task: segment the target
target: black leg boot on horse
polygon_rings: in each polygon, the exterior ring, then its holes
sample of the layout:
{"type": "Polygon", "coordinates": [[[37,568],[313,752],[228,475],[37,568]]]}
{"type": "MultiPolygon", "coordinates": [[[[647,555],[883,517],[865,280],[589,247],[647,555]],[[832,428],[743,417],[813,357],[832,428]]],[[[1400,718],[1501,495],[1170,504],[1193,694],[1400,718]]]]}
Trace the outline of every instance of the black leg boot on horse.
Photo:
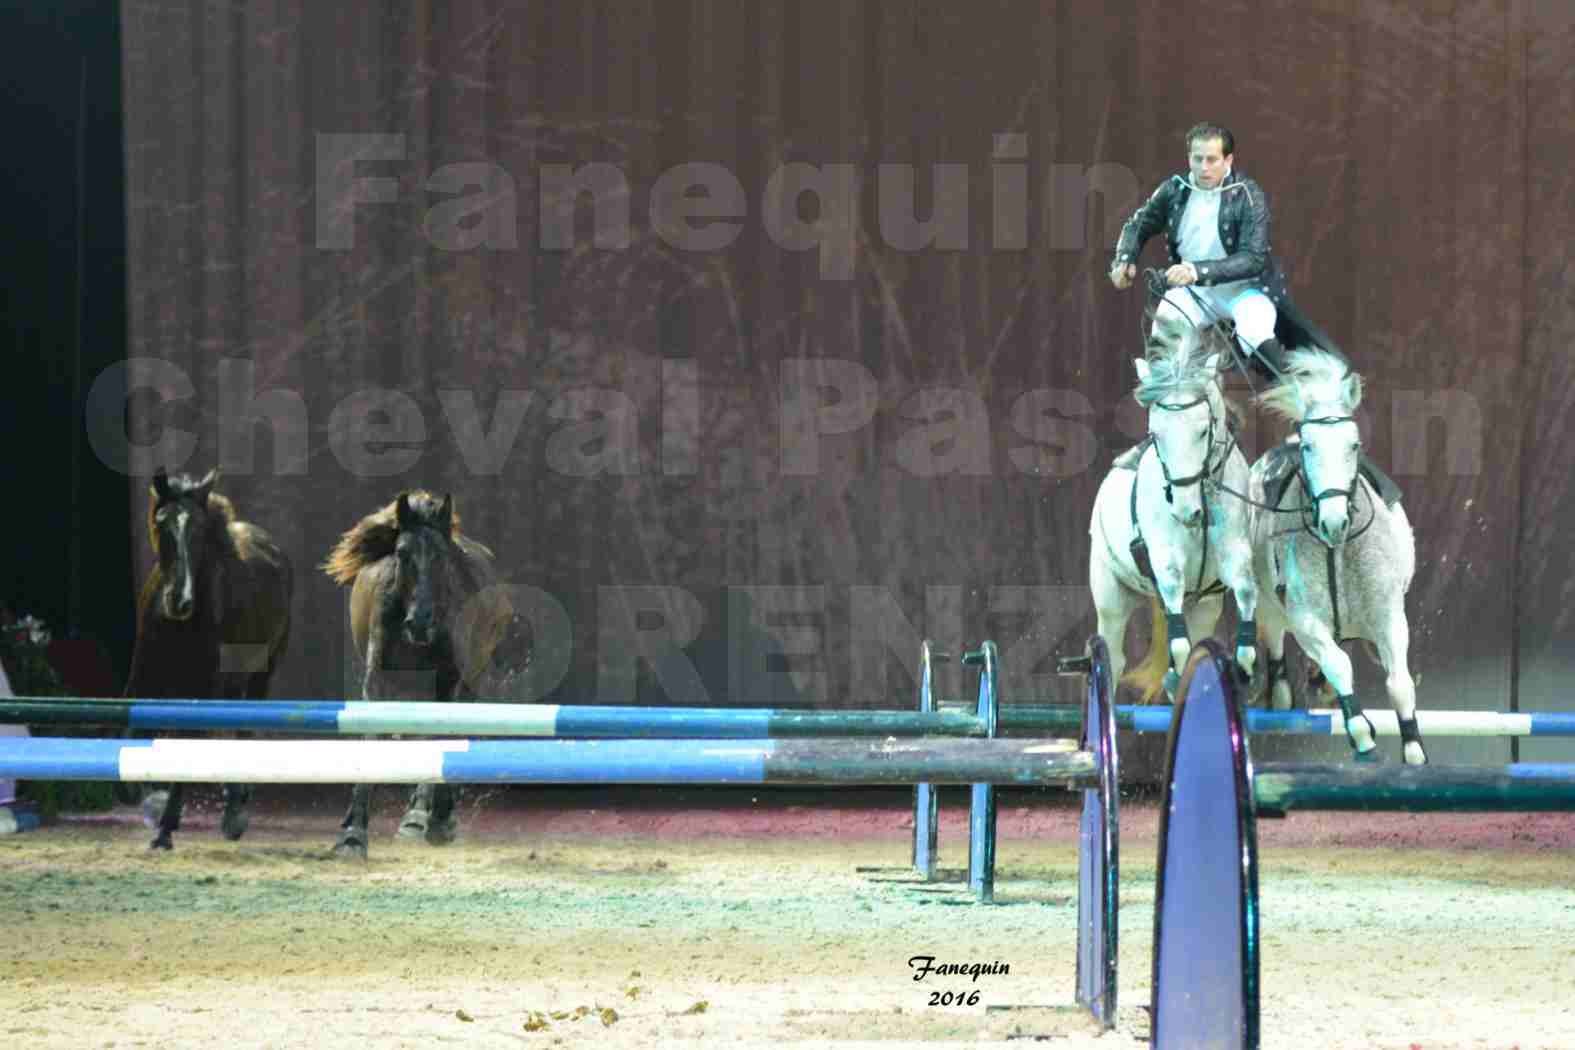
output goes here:
{"type": "Polygon", "coordinates": [[[1347,737],[1353,750],[1356,761],[1366,763],[1378,763],[1383,761],[1383,756],[1377,745],[1376,738],[1376,729],[1364,712],[1355,694],[1339,696],[1338,700],[1344,721],[1347,737]],[[1358,739],[1358,730],[1352,727],[1363,727],[1366,747],[1362,746],[1363,740],[1358,739]]]}
{"type": "Polygon", "coordinates": [[[444,784],[420,784],[412,791],[409,806],[400,823],[397,834],[402,838],[424,838],[429,844],[442,845],[453,841],[457,828],[457,820],[453,815],[454,803],[459,790],[456,786],[444,784]]]}
{"type": "Polygon", "coordinates": [[[341,824],[341,833],[333,849],[333,854],[340,858],[363,861],[367,859],[369,836],[369,818],[372,799],[372,785],[353,785],[351,801],[341,824]]]}
{"type": "Polygon", "coordinates": [[[1409,719],[1397,719],[1402,742],[1403,755],[1406,745],[1414,743],[1421,752],[1420,762],[1407,764],[1427,765],[1427,757],[1415,715],[1409,719]]]}

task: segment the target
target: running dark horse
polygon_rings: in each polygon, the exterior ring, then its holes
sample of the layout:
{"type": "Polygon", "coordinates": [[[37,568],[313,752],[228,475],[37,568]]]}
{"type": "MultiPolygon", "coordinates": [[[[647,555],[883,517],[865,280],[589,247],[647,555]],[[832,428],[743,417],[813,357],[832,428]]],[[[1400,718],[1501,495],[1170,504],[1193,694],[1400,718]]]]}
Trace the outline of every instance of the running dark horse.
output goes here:
{"type": "MultiPolygon", "coordinates": [[[[149,537],[158,560],[143,585],[137,611],[138,632],[125,696],[153,698],[262,699],[288,640],[293,582],[292,564],[261,527],[238,519],[231,501],[213,490],[217,470],[197,481],[186,475],[168,476],[161,466],[152,479],[148,517],[149,537]]],[[[248,827],[251,785],[225,784],[221,829],[226,839],[238,840],[248,827]]],[[[172,850],[172,833],[179,827],[183,803],[183,784],[170,785],[150,848],[172,850]]]]}
{"type": "MultiPolygon", "coordinates": [[[[363,700],[452,700],[458,693],[473,697],[512,616],[512,606],[502,589],[494,586],[493,552],[463,534],[449,494],[439,500],[425,490],[402,491],[395,501],[362,519],[344,534],[321,568],[337,583],[352,585],[349,614],[354,646],[364,665],[363,700]]],[[[456,790],[447,784],[422,784],[416,790],[400,826],[400,835],[423,835],[429,844],[451,842],[457,823],[453,815],[456,790]]],[[[355,785],[334,853],[348,859],[365,859],[369,840],[368,825],[372,786],[355,785]]]]}

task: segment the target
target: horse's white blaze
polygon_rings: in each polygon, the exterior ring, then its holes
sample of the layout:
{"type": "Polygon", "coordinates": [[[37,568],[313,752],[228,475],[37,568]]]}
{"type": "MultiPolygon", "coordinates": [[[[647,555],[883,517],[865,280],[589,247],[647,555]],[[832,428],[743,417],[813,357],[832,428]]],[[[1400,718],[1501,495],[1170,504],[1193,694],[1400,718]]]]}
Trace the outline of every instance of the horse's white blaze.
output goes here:
{"type": "MultiPolygon", "coordinates": [[[[182,508],[175,513],[175,530],[174,534],[177,548],[177,564],[190,566],[191,553],[189,550],[188,537],[186,529],[190,514],[182,508]]],[[[194,603],[194,566],[183,574],[179,598],[188,603],[194,603]]]]}
{"type": "Polygon", "coordinates": [[[365,741],[296,741],[282,748],[279,741],[159,739],[150,746],[127,746],[120,752],[120,780],[128,782],[181,782],[214,783],[237,782],[286,783],[416,783],[441,780],[445,754],[469,750],[469,740],[423,741],[376,741],[372,747],[365,741]]]}

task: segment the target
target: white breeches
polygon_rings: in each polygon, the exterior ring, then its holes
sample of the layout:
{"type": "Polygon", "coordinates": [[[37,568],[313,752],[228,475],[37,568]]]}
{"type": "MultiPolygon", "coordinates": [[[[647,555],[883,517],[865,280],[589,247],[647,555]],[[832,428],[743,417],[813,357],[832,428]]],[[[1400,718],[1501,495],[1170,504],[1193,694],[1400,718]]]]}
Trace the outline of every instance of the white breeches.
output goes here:
{"type": "Polygon", "coordinates": [[[1257,288],[1235,291],[1195,286],[1171,288],[1156,309],[1156,325],[1162,320],[1173,321],[1178,313],[1200,328],[1214,320],[1193,298],[1194,294],[1201,299],[1219,316],[1229,316],[1234,320],[1237,334],[1253,349],[1274,336],[1277,311],[1271,299],[1257,288]]]}

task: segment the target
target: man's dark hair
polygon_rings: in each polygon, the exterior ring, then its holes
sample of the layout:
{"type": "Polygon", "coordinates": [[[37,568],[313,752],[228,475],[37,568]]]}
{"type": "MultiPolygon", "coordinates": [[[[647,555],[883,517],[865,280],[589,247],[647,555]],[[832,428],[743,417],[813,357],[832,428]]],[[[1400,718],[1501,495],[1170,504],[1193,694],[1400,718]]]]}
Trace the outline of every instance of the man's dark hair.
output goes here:
{"type": "Polygon", "coordinates": [[[1190,151],[1192,145],[1196,140],[1221,139],[1223,155],[1228,156],[1234,155],[1234,136],[1230,131],[1222,126],[1206,122],[1200,122],[1188,130],[1185,137],[1186,148],[1190,151]]]}

